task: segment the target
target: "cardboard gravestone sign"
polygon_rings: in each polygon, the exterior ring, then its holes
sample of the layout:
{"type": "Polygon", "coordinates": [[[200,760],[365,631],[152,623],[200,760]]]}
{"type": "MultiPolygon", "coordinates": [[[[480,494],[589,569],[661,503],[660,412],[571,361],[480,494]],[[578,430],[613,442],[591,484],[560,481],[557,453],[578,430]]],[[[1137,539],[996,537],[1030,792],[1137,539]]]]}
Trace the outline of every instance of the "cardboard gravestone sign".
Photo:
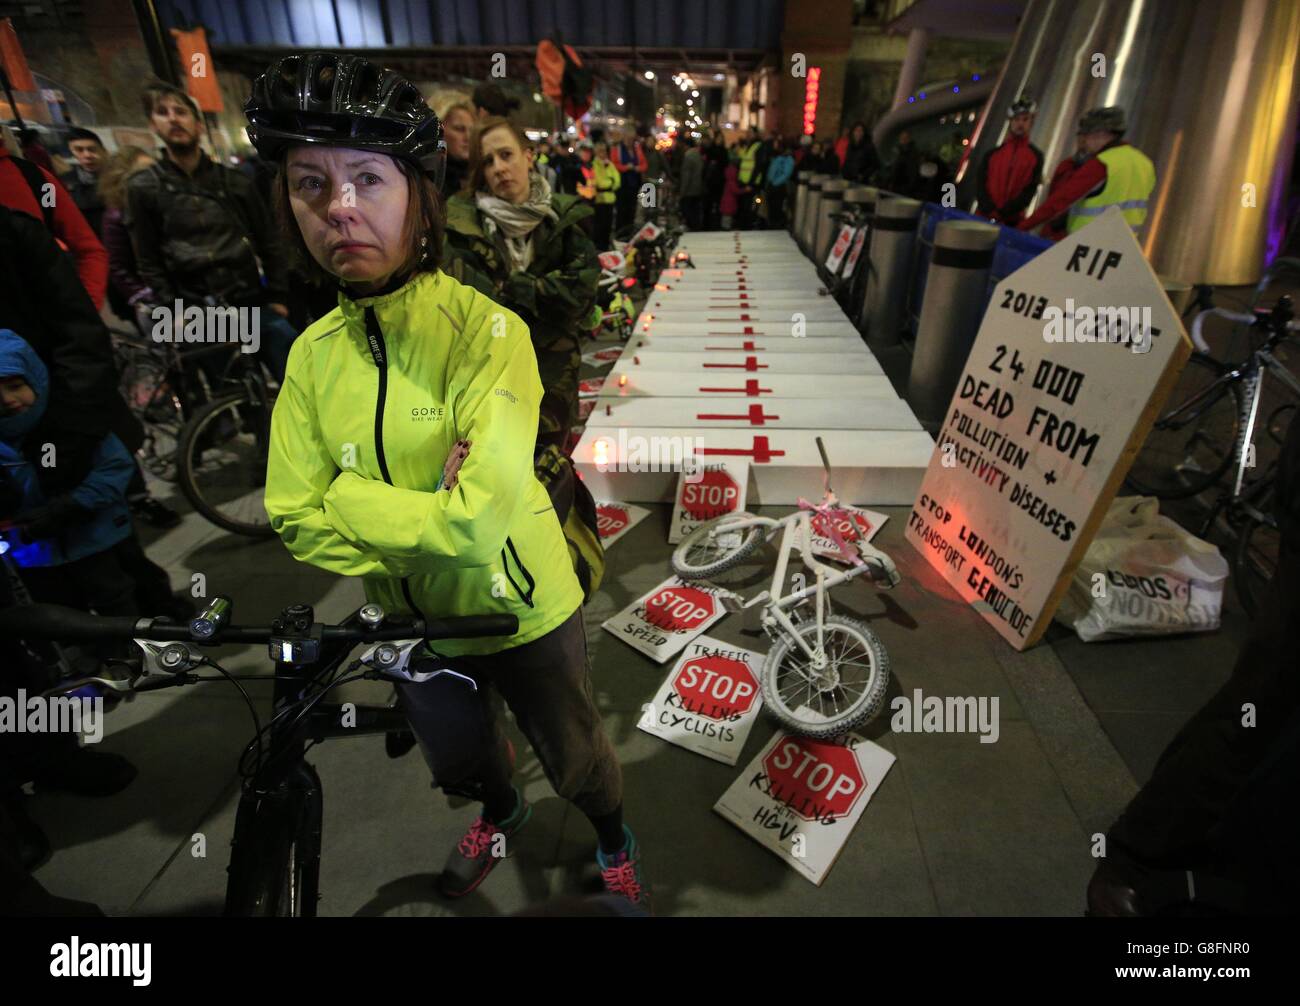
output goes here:
{"type": "Polygon", "coordinates": [[[650,513],[648,509],[630,504],[611,501],[597,501],[597,528],[603,548],[607,549],[650,513]]]}
{"type": "Polygon", "coordinates": [[[1154,419],[1190,354],[1190,342],[1119,209],[1113,208],[997,284],[943,423],[905,533],[906,539],[1018,650],[1039,640],[1154,419]]]}
{"type": "Polygon", "coordinates": [[[661,663],[681,651],[689,642],[722,617],[726,612],[717,597],[719,589],[697,582],[687,582],[673,576],[630,604],[627,608],[606,620],[601,626],[629,645],[661,663]]]}
{"type": "Polygon", "coordinates": [[[679,478],[668,538],[668,544],[677,544],[699,525],[729,513],[743,511],[747,494],[749,463],[745,458],[694,466],[699,478],[692,481],[684,470],[679,478]]]}
{"type": "Polygon", "coordinates": [[[758,675],[765,655],[702,634],[689,644],[655,696],[644,708],[639,728],[674,744],[728,765],[736,764],[761,707],[758,675]]]}
{"type": "Polygon", "coordinates": [[[896,757],[889,751],[851,732],[834,741],[820,741],[778,732],[717,801],[713,809],[816,885],[821,884],[896,757]]]}

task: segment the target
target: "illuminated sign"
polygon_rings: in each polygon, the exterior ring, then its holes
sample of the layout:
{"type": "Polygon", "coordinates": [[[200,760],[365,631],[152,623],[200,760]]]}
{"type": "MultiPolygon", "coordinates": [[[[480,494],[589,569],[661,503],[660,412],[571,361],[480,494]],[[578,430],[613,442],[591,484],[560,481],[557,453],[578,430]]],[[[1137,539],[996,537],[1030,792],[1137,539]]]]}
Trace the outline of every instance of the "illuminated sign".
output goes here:
{"type": "Polygon", "coordinates": [[[803,134],[808,135],[813,135],[815,130],[820,83],[821,67],[809,67],[807,73],[803,113],[803,134]]]}

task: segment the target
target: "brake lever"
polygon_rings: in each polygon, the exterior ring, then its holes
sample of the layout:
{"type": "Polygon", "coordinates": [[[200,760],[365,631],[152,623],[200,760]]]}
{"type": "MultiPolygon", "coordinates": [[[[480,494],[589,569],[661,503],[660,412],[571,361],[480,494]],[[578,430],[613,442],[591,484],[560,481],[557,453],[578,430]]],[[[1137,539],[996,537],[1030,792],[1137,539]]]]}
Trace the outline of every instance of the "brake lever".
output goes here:
{"type": "Polygon", "coordinates": [[[451,675],[465,681],[476,690],[478,686],[472,678],[445,667],[439,667],[430,671],[412,671],[409,666],[416,649],[424,644],[425,640],[418,639],[386,641],[371,646],[361,654],[360,663],[376,676],[384,679],[415,684],[423,684],[441,675],[451,675]]]}

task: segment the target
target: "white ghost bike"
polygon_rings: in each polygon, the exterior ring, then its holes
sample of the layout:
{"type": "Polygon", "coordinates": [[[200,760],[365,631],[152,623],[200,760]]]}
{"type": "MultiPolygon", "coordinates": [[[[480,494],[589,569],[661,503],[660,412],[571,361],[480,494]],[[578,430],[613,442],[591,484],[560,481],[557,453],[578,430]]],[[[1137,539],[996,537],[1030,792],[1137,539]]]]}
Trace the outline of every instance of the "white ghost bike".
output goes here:
{"type": "Polygon", "coordinates": [[[824,496],[819,505],[800,500],[799,510],[779,520],[742,512],[725,515],[698,527],[679,543],[671,558],[675,572],[684,579],[706,579],[736,566],[783,530],[772,586],[747,601],[733,592],[724,590],[719,599],[733,612],[762,604],[761,624],[774,643],[761,669],[760,684],[767,712],[786,729],[805,736],[829,739],[870,721],[882,710],[889,681],[890,660],[882,641],[859,619],[827,613],[829,589],[865,574],[877,585],[889,589],[901,581],[895,564],[886,554],[865,541],[846,542],[834,526],[844,512],[830,486],[830,467],[821,437],[816,438],[826,472],[824,496]],[[817,560],[812,551],[813,518],[819,516],[848,566],[840,569],[817,560]],[[782,595],[791,548],[799,548],[804,565],[815,576],[815,583],[782,595]]]}

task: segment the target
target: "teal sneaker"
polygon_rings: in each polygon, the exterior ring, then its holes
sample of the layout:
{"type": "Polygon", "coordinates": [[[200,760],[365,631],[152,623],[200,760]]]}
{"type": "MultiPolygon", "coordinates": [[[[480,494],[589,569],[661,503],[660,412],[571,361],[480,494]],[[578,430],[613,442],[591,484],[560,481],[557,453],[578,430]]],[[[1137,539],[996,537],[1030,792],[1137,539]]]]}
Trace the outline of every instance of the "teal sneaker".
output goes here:
{"type": "Polygon", "coordinates": [[[598,848],[596,857],[605,890],[608,895],[624,899],[632,905],[648,913],[650,909],[649,894],[643,875],[639,846],[629,828],[624,824],[625,846],[619,853],[607,855],[598,848]]]}
{"type": "Polygon", "coordinates": [[[475,890],[505,856],[505,841],[525,825],[531,817],[532,806],[516,790],[517,798],[516,810],[501,823],[494,823],[479,815],[452,851],[438,881],[438,888],[444,896],[454,898],[464,896],[475,890]]]}

